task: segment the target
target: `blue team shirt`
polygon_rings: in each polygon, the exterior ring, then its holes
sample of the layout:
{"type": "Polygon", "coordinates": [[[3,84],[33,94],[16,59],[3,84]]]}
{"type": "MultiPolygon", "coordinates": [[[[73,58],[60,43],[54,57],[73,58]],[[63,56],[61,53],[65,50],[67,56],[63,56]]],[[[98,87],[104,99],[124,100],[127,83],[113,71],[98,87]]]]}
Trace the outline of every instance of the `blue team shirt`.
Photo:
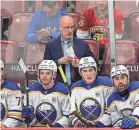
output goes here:
{"type": "Polygon", "coordinates": [[[30,22],[29,26],[25,35],[25,41],[27,42],[34,43],[38,43],[38,36],[39,36],[37,32],[38,31],[45,28],[50,32],[50,36],[52,39],[56,38],[61,34],[58,28],[59,24],[59,20],[61,16],[63,16],[67,14],[64,9],[62,9],[58,8],[57,11],[57,12],[56,16],[48,17],[46,16],[46,12],[42,9],[34,13],[30,22]]]}

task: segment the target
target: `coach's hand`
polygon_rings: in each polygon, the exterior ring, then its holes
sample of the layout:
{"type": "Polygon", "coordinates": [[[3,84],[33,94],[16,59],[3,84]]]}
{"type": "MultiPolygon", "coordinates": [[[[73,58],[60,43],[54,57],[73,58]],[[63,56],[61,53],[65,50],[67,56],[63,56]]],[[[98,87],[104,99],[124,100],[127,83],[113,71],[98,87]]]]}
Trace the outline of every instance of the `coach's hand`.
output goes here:
{"type": "Polygon", "coordinates": [[[71,63],[73,58],[69,56],[65,56],[63,57],[58,60],[58,64],[64,64],[71,63]]]}

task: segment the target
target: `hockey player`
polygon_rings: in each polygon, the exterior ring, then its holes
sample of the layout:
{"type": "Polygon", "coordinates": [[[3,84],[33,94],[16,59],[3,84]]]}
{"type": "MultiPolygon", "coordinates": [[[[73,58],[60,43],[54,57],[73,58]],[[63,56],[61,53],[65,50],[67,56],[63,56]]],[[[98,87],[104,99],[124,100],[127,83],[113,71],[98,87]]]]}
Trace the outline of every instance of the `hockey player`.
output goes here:
{"type": "Polygon", "coordinates": [[[122,65],[118,65],[118,66],[113,67],[111,71],[111,76],[113,84],[115,89],[109,97],[108,96],[107,103],[107,109],[106,114],[102,118],[98,124],[102,127],[111,125],[114,127],[120,127],[125,129],[136,128],[138,125],[139,127],[139,81],[135,81],[130,83],[130,79],[129,72],[126,67],[122,65]]]}
{"type": "Polygon", "coordinates": [[[0,113],[0,125],[2,128],[5,127],[17,127],[21,125],[22,119],[22,111],[21,98],[22,100],[21,92],[18,86],[14,83],[8,80],[5,80],[4,77],[4,64],[0,59],[0,80],[1,86],[0,97],[1,95],[0,108],[1,112],[0,113]]]}
{"type": "Polygon", "coordinates": [[[69,112],[69,104],[68,91],[64,83],[60,83],[60,82],[55,83],[54,81],[56,77],[57,69],[56,63],[54,61],[50,60],[44,60],[39,64],[38,69],[38,82],[33,84],[29,86],[29,106],[25,106],[23,109],[23,113],[22,114],[25,119],[26,123],[28,118],[28,120],[30,124],[30,126],[42,126],[47,127],[45,126],[54,127],[68,127],[69,125],[69,118],[68,120],[69,112]]]}
{"type": "Polygon", "coordinates": [[[91,57],[83,57],[85,58],[81,58],[79,64],[79,72],[82,77],[82,80],[80,80],[74,83],[71,87],[71,103],[70,116],[70,121],[73,127],[90,127],[94,126],[97,120],[99,120],[104,113],[105,105],[105,100],[106,98],[112,90],[112,84],[110,78],[101,76],[97,76],[97,66],[95,60],[91,57]],[[87,122],[88,126],[84,123],[85,122],[87,122]],[[76,115],[77,113],[78,115],[77,117],[76,115]],[[76,114],[75,113],[76,110],[76,114]]]}
{"type": "MultiPolygon", "coordinates": [[[[105,49],[105,45],[109,40],[109,22],[108,17],[109,19],[108,8],[108,0],[98,0],[97,2],[97,6],[93,8],[88,9],[84,12],[82,17],[79,23],[79,26],[77,32],[77,37],[80,38],[91,38],[98,41],[100,45],[100,57],[101,61],[103,58],[103,54],[105,49]]],[[[124,27],[124,21],[123,14],[119,11],[116,9],[114,9],[115,28],[115,35],[116,39],[121,39],[123,35],[124,27]]]]}

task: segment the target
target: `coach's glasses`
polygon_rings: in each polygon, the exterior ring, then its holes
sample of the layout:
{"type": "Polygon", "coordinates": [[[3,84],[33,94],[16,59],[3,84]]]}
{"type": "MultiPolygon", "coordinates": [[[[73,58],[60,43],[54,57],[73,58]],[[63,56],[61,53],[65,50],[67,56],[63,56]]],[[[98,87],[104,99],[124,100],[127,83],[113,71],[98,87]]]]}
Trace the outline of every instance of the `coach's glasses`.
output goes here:
{"type": "Polygon", "coordinates": [[[72,30],[76,27],[72,26],[64,26],[66,27],[62,26],[60,27],[62,27],[66,30],[70,30],[70,29],[72,30]]]}

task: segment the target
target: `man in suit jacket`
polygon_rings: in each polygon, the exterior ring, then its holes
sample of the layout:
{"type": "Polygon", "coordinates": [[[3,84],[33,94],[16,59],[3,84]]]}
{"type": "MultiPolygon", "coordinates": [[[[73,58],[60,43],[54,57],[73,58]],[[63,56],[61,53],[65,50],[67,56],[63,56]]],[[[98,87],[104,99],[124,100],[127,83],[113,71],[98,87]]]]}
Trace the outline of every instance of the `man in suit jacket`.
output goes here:
{"type": "MultiPolygon", "coordinates": [[[[59,22],[59,29],[61,32],[61,36],[47,43],[44,56],[44,59],[49,59],[54,60],[57,64],[58,65],[62,65],[64,71],[66,71],[65,68],[66,70],[65,66],[68,64],[70,64],[70,69],[71,83],[72,83],[80,79],[81,79],[78,72],[78,67],[79,59],[83,57],[90,56],[94,57],[94,55],[90,50],[87,43],[84,41],[75,37],[73,37],[74,29],[74,21],[72,17],[68,16],[62,16],[59,22]],[[75,56],[69,55],[71,54],[66,55],[64,54],[68,51],[64,49],[64,44],[68,44],[68,47],[71,47],[74,51],[75,56]]],[[[62,78],[59,72],[57,74],[57,81],[62,81],[62,78]]]]}

